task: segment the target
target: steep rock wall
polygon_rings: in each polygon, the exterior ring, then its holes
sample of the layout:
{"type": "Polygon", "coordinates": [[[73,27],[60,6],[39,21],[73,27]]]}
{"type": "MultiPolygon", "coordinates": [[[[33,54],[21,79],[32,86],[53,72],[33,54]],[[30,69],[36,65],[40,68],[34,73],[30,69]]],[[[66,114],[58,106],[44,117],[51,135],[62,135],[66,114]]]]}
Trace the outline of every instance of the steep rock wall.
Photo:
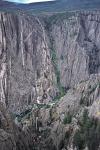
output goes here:
{"type": "Polygon", "coordinates": [[[8,105],[13,111],[20,111],[20,107],[22,109],[25,105],[29,105],[34,102],[38,102],[43,100],[43,97],[50,99],[48,96],[48,92],[52,94],[53,90],[53,86],[52,82],[53,74],[51,61],[50,57],[49,50],[47,43],[46,36],[44,28],[41,23],[37,17],[30,16],[22,14],[18,15],[14,14],[2,13],[0,15],[0,59],[1,63],[0,74],[0,81],[1,101],[8,105]]]}
{"type": "Polygon", "coordinates": [[[71,87],[78,83],[79,82],[88,78],[92,74],[96,74],[100,73],[100,41],[99,43],[100,35],[100,18],[99,16],[100,12],[73,12],[68,12],[70,13],[55,14],[57,15],[50,16],[47,22],[47,30],[49,27],[49,35],[51,35],[51,37],[53,45],[53,49],[55,49],[56,53],[57,61],[58,65],[58,69],[60,72],[60,78],[62,86],[67,87],[71,87]]]}
{"type": "Polygon", "coordinates": [[[99,12],[66,12],[68,13],[55,14],[48,16],[43,17],[39,16],[32,16],[27,14],[21,13],[17,14],[4,13],[0,13],[0,93],[1,93],[0,97],[1,101],[7,105],[13,112],[19,112],[26,107],[31,104],[35,102],[43,102],[47,103],[55,97],[58,90],[57,89],[61,90],[62,86],[67,89],[82,81],[88,79],[92,73],[92,75],[100,73],[100,46],[99,42],[100,32],[100,21],[99,12]]]}

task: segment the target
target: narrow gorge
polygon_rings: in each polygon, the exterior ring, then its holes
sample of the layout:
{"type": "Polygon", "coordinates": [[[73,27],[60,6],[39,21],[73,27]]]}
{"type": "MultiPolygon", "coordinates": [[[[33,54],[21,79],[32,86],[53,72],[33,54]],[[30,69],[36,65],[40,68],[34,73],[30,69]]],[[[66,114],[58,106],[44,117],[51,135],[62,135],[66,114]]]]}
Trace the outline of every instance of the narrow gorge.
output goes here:
{"type": "Polygon", "coordinates": [[[100,150],[100,11],[81,11],[60,13],[56,13],[41,15],[33,15],[23,12],[12,13],[4,12],[0,12],[0,144],[1,150],[100,150]]]}

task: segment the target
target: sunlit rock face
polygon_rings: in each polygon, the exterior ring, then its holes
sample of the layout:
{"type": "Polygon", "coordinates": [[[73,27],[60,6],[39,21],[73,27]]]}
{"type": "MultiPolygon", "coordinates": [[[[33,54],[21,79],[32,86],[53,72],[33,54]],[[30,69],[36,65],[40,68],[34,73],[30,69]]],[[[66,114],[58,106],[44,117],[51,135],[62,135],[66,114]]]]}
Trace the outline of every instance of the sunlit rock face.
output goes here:
{"type": "Polygon", "coordinates": [[[78,83],[89,78],[90,75],[99,74],[100,72],[100,48],[99,39],[100,33],[99,12],[81,12],[83,13],[77,12],[79,13],[66,13],[62,14],[52,15],[48,17],[41,17],[26,15],[23,13],[16,14],[4,13],[0,13],[0,60],[1,64],[0,71],[0,89],[1,93],[0,97],[2,102],[7,105],[10,110],[14,112],[19,112],[29,105],[36,102],[41,103],[47,103],[50,101],[58,94],[62,86],[65,89],[72,87],[78,83]]]}

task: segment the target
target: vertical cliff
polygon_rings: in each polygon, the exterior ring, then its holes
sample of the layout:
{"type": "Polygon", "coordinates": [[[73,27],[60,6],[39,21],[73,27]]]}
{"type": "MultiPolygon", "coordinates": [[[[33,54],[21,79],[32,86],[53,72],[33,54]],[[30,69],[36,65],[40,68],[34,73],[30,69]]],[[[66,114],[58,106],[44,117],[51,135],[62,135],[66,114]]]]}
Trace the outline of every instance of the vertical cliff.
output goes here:
{"type": "Polygon", "coordinates": [[[18,12],[18,14],[0,12],[0,102],[0,145],[2,145],[2,135],[3,137],[3,149],[6,149],[6,141],[10,147],[9,149],[13,148],[16,149],[31,149],[52,150],[74,150],[78,149],[91,150],[99,150],[100,144],[100,135],[98,134],[100,131],[100,89],[100,46],[99,42],[100,34],[100,12],[93,11],[93,12],[84,11],[82,12],[74,12],[58,13],[41,16],[25,14],[24,12],[18,12]],[[9,116],[8,109],[13,113],[16,125],[14,124],[9,116]],[[32,132],[32,136],[30,136],[32,132]]]}
{"type": "Polygon", "coordinates": [[[100,46],[99,42],[100,32],[100,21],[99,12],[84,12],[86,11],[78,13],[73,12],[58,14],[53,15],[46,20],[47,26],[47,31],[49,28],[49,35],[51,35],[52,45],[53,49],[56,53],[56,57],[58,69],[60,73],[60,78],[62,86],[67,87],[71,87],[83,80],[85,80],[92,74],[96,74],[100,73],[100,46]]]}
{"type": "Polygon", "coordinates": [[[11,110],[15,111],[19,111],[23,109],[29,105],[35,102],[43,102],[48,103],[48,101],[52,101],[55,97],[64,95],[68,89],[72,87],[81,81],[89,79],[89,75],[100,74],[100,46],[99,42],[100,32],[100,22],[99,12],[66,12],[68,13],[55,14],[44,16],[33,16],[23,13],[14,14],[6,13],[0,13],[0,59],[1,65],[0,70],[0,81],[1,101],[5,103],[11,110]]]}
{"type": "Polygon", "coordinates": [[[21,107],[25,106],[30,104],[34,102],[41,101],[41,102],[46,99],[50,100],[50,97],[48,93],[52,93],[51,94],[52,97],[53,90],[53,86],[52,79],[54,75],[53,74],[51,61],[50,56],[50,51],[47,44],[47,40],[45,30],[42,24],[38,18],[37,17],[29,16],[22,14],[18,15],[14,14],[1,13],[0,16],[0,59],[1,63],[0,80],[1,97],[1,101],[2,101],[6,104],[12,109],[17,108],[19,108],[19,112],[21,107]],[[42,98],[45,97],[44,99],[42,98]]]}

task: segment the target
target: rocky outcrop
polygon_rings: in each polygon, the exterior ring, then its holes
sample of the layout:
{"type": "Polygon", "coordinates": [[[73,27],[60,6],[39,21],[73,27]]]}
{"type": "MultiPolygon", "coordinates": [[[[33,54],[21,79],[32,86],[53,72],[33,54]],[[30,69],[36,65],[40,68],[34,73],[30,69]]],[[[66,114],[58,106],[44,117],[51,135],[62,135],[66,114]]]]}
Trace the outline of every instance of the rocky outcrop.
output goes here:
{"type": "Polygon", "coordinates": [[[37,138],[39,141],[41,149],[51,150],[76,150],[80,149],[99,150],[100,140],[99,132],[100,130],[100,121],[99,123],[100,115],[99,101],[100,97],[100,76],[91,77],[93,76],[91,76],[89,80],[82,82],[71,89],[67,92],[67,94],[58,101],[55,102],[52,106],[47,108],[43,107],[39,109],[37,108],[38,113],[33,112],[37,118],[37,128],[38,136],[37,138]],[[94,135],[95,133],[95,136],[92,140],[92,134],[94,135]],[[96,142],[96,144],[93,143],[96,142]]]}
{"type": "Polygon", "coordinates": [[[20,125],[19,127],[15,125],[11,116],[7,110],[6,109],[3,103],[0,103],[0,149],[3,150],[22,150],[20,149],[27,150],[31,150],[33,148],[32,135],[30,130],[28,128],[25,132],[25,130],[23,131],[20,125]]]}

